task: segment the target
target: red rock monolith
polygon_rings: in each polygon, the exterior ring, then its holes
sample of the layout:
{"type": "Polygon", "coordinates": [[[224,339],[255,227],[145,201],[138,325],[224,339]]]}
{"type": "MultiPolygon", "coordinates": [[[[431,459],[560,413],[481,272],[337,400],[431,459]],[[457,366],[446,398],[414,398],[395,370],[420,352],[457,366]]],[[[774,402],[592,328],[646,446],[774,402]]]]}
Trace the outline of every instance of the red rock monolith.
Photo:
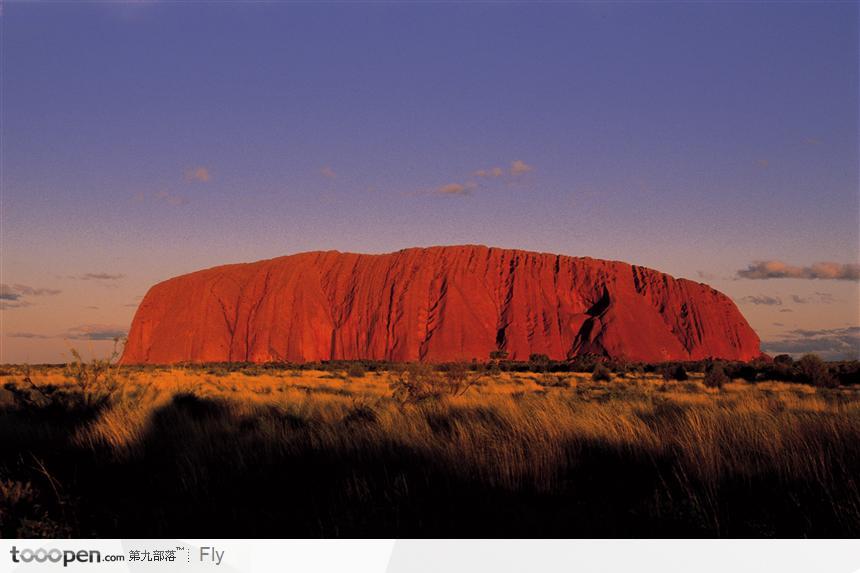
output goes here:
{"type": "Polygon", "coordinates": [[[251,263],[220,266],[169,279],[152,287],[136,311],[122,363],[317,361],[337,359],[370,359],[400,361],[486,360],[493,350],[506,350],[510,359],[525,360],[533,353],[560,360],[588,353],[636,361],[695,360],[709,357],[745,361],[761,356],[758,337],[730,299],[710,286],[621,262],[476,246],[411,248],[389,254],[371,255],[335,252],[310,252],[251,263]]]}

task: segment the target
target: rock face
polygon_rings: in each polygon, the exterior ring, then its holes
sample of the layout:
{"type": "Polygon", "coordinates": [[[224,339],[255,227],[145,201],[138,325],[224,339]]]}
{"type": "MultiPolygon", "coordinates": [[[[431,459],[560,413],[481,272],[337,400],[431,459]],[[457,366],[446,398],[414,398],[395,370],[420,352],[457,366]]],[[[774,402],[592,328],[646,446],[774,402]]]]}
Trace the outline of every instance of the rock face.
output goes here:
{"type": "Polygon", "coordinates": [[[657,271],[620,262],[473,246],[406,249],[392,254],[370,255],[334,252],[310,252],[246,264],[220,266],[173,278],[152,287],[136,311],[122,363],[158,363],[228,361],[312,361],[336,359],[379,359],[402,361],[486,360],[492,350],[503,349],[511,359],[525,360],[535,352],[558,360],[589,353],[638,361],[691,360],[713,357],[746,361],[760,356],[759,339],[730,298],[704,284],[674,278],[657,271]]]}

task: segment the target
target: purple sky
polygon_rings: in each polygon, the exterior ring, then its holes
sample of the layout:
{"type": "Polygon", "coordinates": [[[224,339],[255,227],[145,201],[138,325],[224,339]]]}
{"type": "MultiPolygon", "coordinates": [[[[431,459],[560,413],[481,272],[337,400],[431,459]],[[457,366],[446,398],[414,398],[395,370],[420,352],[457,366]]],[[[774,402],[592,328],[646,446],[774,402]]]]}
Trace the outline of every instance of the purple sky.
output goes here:
{"type": "Polygon", "coordinates": [[[378,4],[6,2],[2,7],[2,314],[0,362],[63,361],[70,346],[104,356],[110,337],[127,330],[139,299],[154,282],[204,267],[313,250],[386,252],[410,246],[473,243],[623,260],[712,284],[734,298],[772,353],[815,351],[829,358],[857,355],[860,342],[858,276],[858,3],[618,3],[378,4]]]}

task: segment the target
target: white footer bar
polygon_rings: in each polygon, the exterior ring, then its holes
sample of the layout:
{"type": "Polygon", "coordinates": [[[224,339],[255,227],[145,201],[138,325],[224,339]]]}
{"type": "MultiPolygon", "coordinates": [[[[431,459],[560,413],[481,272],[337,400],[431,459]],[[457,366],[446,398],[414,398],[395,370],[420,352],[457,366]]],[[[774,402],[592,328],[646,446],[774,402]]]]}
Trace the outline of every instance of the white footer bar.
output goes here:
{"type": "Polygon", "coordinates": [[[58,572],[154,572],[268,573],[552,573],[860,573],[860,540],[235,540],[139,540],[0,540],[0,571],[19,573],[58,572]]]}

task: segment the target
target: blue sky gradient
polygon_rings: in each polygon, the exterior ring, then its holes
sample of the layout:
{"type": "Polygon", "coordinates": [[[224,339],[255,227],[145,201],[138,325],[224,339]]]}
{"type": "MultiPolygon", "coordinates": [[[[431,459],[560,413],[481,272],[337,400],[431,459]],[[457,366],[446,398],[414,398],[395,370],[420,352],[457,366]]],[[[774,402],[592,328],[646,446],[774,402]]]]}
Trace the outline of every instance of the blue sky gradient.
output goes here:
{"type": "Polygon", "coordinates": [[[2,362],[57,361],[73,341],[86,340],[103,353],[98,333],[127,329],[139,297],[155,282],[199,268],[311,250],[386,252],[410,246],[471,243],[625,260],[712,284],[735,298],[762,338],[776,344],[803,343],[802,330],[849,332],[832,357],[857,353],[858,285],[857,279],[738,279],[737,271],[756,261],[780,260],[800,267],[823,261],[857,265],[860,219],[858,191],[858,3],[330,3],[29,3],[5,2],[2,20],[2,275],[2,362]],[[781,305],[752,303],[757,296],[779,297],[781,305]],[[14,286],[62,291],[30,295],[14,286]]]}

